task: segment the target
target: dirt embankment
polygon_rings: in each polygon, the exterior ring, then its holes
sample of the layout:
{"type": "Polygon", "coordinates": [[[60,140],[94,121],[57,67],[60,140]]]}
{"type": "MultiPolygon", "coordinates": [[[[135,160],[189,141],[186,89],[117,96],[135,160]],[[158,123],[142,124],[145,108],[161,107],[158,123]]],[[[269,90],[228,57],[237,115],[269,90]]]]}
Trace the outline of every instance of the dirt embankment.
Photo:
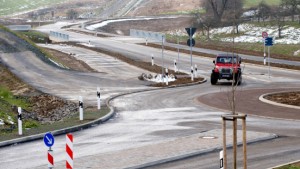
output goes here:
{"type": "Polygon", "coordinates": [[[148,31],[159,32],[164,32],[176,29],[179,29],[184,30],[185,27],[190,27],[193,22],[193,17],[187,16],[186,17],[170,18],[160,19],[140,20],[134,20],[123,22],[114,22],[102,27],[98,29],[98,31],[116,34],[125,35],[129,35],[130,31],[130,29],[135,29],[148,31]]]}
{"type": "MultiPolygon", "coordinates": [[[[76,112],[77,106],[76,104],[48,94],[45,94],[33,88],[21,80],[9,71],[7,67],[0,61],[0,87],[7,89],[12,92],[13,96],[14,97],[9,99],[19,100],[18,99],[24,100],[28,106],[27,110],[23,111],[24,119],[35,120],[46,122],[58,121],[71,114],[76,112]]],[[[0,43],[5,45],[3,48],[2,44],[0,50],[1,55],[5,55],[6,53],[10,53],[26,51],[30,51],[34,48],[30,44],[20,39],[14,35],[0,29],[0,35],[1,39],[0,43]]],[[[6,108],[0,111],[2,115],[13,112],[17,114],[15,106],[6,101],[2,98],[0,98],[0,104],[7,104],[11,106],[5,106],[6,108]]]]}
{"type": "Polygon", "coordinates": [[[136,8],[127,14],[129,16],[149,16],[153,15],[170,14],[174,14],[187,12],[192,11],[201,7],[203,3],[203,0],[155,0],[148,0],[146,1],[145,1],[136,8]]]}

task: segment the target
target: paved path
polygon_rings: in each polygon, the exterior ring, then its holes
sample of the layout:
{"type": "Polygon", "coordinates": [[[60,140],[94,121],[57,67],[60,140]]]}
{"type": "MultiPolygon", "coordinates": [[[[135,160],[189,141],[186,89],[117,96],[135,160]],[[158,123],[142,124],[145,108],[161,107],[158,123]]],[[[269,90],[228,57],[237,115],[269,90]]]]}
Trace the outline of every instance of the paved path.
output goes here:
{"type": "MultiPolygon", "coordinates": [[[[204,153],[213,151],[222,147],[222,130],[218,129],[210,131],[179,138],[172,139],[155,144],[148,144],[144,146],[127,149],[124,150],[111,152],[88,156],[77,159],[76,157],[76,153],[75,151],[74,168],[79,168],[83,169],[88,168],[114,169],[129,168],[141,168],[153,164],[190,156],[192,155],[204,153]],[[202,137],[215,137],[212,139],[207,139],[202,137]]],[[[254,142],[260,140],[264,140],[274,138],[277,136],[273,134],[255,132],[250,132],[252,131],[247,132],[247,136],[248,142],[254,142]]],[[[232,130],[227,130],[227,137],[228,145],[232,145],[232,130]]],[[[61,169],[65,168],[65,162],[58,162],[55,166],[55,168],[61,169]]],[[[238,131],[238,136],[242,136],[242,131],[238,131]]],[[[242,142],[241,137],[238,138],[238,143],[242,142]]],[[[45,168],[45,166],[35,167],[39,169],[45,168]]]]}

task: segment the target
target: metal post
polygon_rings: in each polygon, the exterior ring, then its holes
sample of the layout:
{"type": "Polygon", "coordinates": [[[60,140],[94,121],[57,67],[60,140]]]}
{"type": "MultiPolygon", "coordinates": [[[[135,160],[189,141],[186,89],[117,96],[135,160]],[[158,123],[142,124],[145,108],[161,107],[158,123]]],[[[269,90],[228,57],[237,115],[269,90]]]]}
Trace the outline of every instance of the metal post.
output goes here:
{"type": "Polygon", "coordinates": [[[227,169],[227,157],[226,142],[226,121],[224,117],[223,118],[222,122],[223,124],[223,149],[224,157],[223,161],[224,165],[224,169],[227,169]]]}
{"type": "Polygon", "coordinates": [[[191,67],[193,65],[192,60],[192,28],[190,28],[190,48],[191,62],[191,67]]]}
{"type": "Polygon", "coordinates": [[[162,36],[162,77],[164,74],[164,36],[162,36]]]}
{"type": "MultiPolygon", "coordinates": [[[[179,45],[180,41],[179,43],[179,38],[177,34],[177,44],[178,56],[177,60],[178,64],[177,62],[177,68],[179,68],[178,66],[179,60],[179,45]]],[[[178,70],[179,70],[180,69],[178,69],[178,70]]]]}
{"type": "Polygon", "coordinates": [[[268,73],[270,79],[270,47],[268,45],[268,65],[269,69],[268,67],[268,73]]]}
{"type": "Polygon", "coordinates": [[[266,57],[265,44],[265,38],[262,39],[264,39],[263,43],[264,47],[264,65],[266,65],[266,57]]]}

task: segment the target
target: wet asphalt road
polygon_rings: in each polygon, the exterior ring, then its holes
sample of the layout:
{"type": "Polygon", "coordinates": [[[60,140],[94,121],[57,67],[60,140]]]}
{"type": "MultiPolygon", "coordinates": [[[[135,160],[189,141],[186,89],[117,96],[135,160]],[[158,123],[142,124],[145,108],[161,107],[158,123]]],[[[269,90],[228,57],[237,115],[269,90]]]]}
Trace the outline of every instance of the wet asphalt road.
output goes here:
{"type": "MultiPolygon", "coordinates": [[[[202,131],[222,128],[220,115],[227,112],[197,103],[196,98],[204,94],[221,91],[228,91],[230,87],[224,83],[213,87],[208,83],[194,86],[139,93],[120,97],[113,101],[113,105],[117,108],[117,116],[104,125],[96,126],[90,129],[74,133],[76,140],[75,146],[81,151],[75,156],[78,158],[131,148],[149,144],[155,144],[169,139],[182,137],[202,131]]],[[[83,73],[70,71],[58,70],[41,62],[28,52],[9,56],[0,54],[0,58],[9,65],[13,72],[30,84],[44,92],[51,93],[70,100],[75,100],[79,94],[88,97],[87,102],[93,105],[93,92],[99,84],[108,95],[148,88],[144,83],[135,79],[121,80],[116,77],[112,78],[104,73],[83,73]]],[[[249,158],[249,168],[264,168],[295,159],[300,158],[299,149],[299,121],[283,120],[250,116],[247,123],[249,130],[276,133],[283,138],[250,145],[249,158]],[[261,147],[266,148],[263,152],[261,147]],[[283,159],[281,155],[286,155],[283,159]]],[[[244,82],[238,90],[261,88],[268,88],[295,87],[300,85],[300,73],[296,71],[289,71],[272,68],[271,79],[266,75],[267,67],[244,65],[244,82]]],[[[9,147],[1,148],[0,155],[1,168],[33,168],[46,164],[45,155],[47,149],[41,140],[9,147]]],[[[95,46],[99,46],[113,50],[121,51],[131,57],[149,61],[152,53],[156,56],[156,64],[162,63],[160,50],[109,39],[90,37],[70,32],[72,38],[86,42],[90,39],[95,46]]],[[[215,168],[216,164],[207,162],[215,159],[218,153],[214,152],[190,159],[165,166],[158,166],[159,169],[167,167],[174,168],[202,168],[215,168]]],[[[212,67],[212,59],[196,57],[192,60],[197,63],[200,75],[208,78],[212,67]]],[[[64,161],[64,136],[57,136],[56,144],[53,148],[57,154],[56,161],[64,161]]],[[[179,63],[180,69],[189,72],[190,62],[190,56],[182,54],[179,63]]],[[[165,52],[164,63],[172,67],[174,58],[178,58],[176,52],[165,52]]]]}

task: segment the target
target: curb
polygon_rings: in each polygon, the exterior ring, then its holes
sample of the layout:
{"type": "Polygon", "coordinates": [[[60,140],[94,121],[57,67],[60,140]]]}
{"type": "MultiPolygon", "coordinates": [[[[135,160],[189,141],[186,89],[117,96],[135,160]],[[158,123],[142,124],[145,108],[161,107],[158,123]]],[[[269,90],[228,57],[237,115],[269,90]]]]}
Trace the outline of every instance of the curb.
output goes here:
{"type": "MultiPolygon", "coordinates": [[[[55,136],[56,136],[68,133],[73,132],[79,131],[85,129],[98,125],[107,121],[114,116],[116,112],[114,107],[110,105],[110,103],[113,99],[130,94],[138,93],[143,92],[158,90],[171,88],[180,87],[190,86],[203,83],[207,81],[204,77],[204,80],[198,82],[186,84],[169,86],[167,87],[157,88],[137,91],[125,93],[114,96],[111,97],[107,99],[106,104],[110,109],[110,112],[106,115],[100,118],[90,122],[66,128],[57,130],[50,132],[55,136]]],[[[40,139],[43,139],[45,133],[40,133],[42,134],[38,134],[24,137],[0,142],[0,148],[12,145],[16,145],[16,144],[28,142],[40,139]]]]}
{"type": "MultiPolygon", "coordinates": [[[[115,97],[112,97],[107,100],[106,105],[110,108],[110,112],[106,115],[100,118],[87,123],[66,128],[52,131],[53,136],[57,136],[60,135],[67,133],[73,132],[89,128],[107,121],[115,115],[115,108],[109,105],[109,102],[115,97]]],[[[38,134],[24,137],[0,142],[0,147],[4,147],[12,145],[16,145],[16,144],[28,142],[40,139],[43,139],[45,133],[40,133],[42,134],[38,134]]]]}
{"type": "Polygon", "coordinates": [[[296,163],[300,162],[300,160],[296,160],[298,161],[293,161],[288,163],[282,164],[269,168],[266,169],[273,169],[281,167],[287,165],[296,163]]]}
{"type": "Polygon", "coordinates": [[[259,100],[265,103],[278,106],[285,107],[289,108],[298,109],[300,110],[300,106],[297,106],[285,104],[279,103],[265,99],[264,97],[269,95],[276,94],[284,93],[288,93],[291,91],[286,91],[282,92],[276,92],[264,94],[259,97],[259,100]]]}
{"type": "MultiPolygon", "coordinates": [[[[151,167],[162,164],[176,161],[180,160],[197,156],[202,155],[213,152],[222,150],[224,148],[219,146],[219,147],[202,150],[185,154],[168,158],[155,161],[139,165],[126,168],[124,169],[138,169],[142,168],[151,167]]],[[[261,138],[255,139],[248,142],[247,141],[247,145],[259,142],[266,141],[277,138],[279,137],[275,134],[270,135],[272,136],[268,136],[261,138]]],[[[234,145],[230,144],[225,147],[229,148],[232,148],[233,146],[234,145]]],[[[242,142],[238,142],[237,146],[243,145],[242,144],[242,142]]]]}

